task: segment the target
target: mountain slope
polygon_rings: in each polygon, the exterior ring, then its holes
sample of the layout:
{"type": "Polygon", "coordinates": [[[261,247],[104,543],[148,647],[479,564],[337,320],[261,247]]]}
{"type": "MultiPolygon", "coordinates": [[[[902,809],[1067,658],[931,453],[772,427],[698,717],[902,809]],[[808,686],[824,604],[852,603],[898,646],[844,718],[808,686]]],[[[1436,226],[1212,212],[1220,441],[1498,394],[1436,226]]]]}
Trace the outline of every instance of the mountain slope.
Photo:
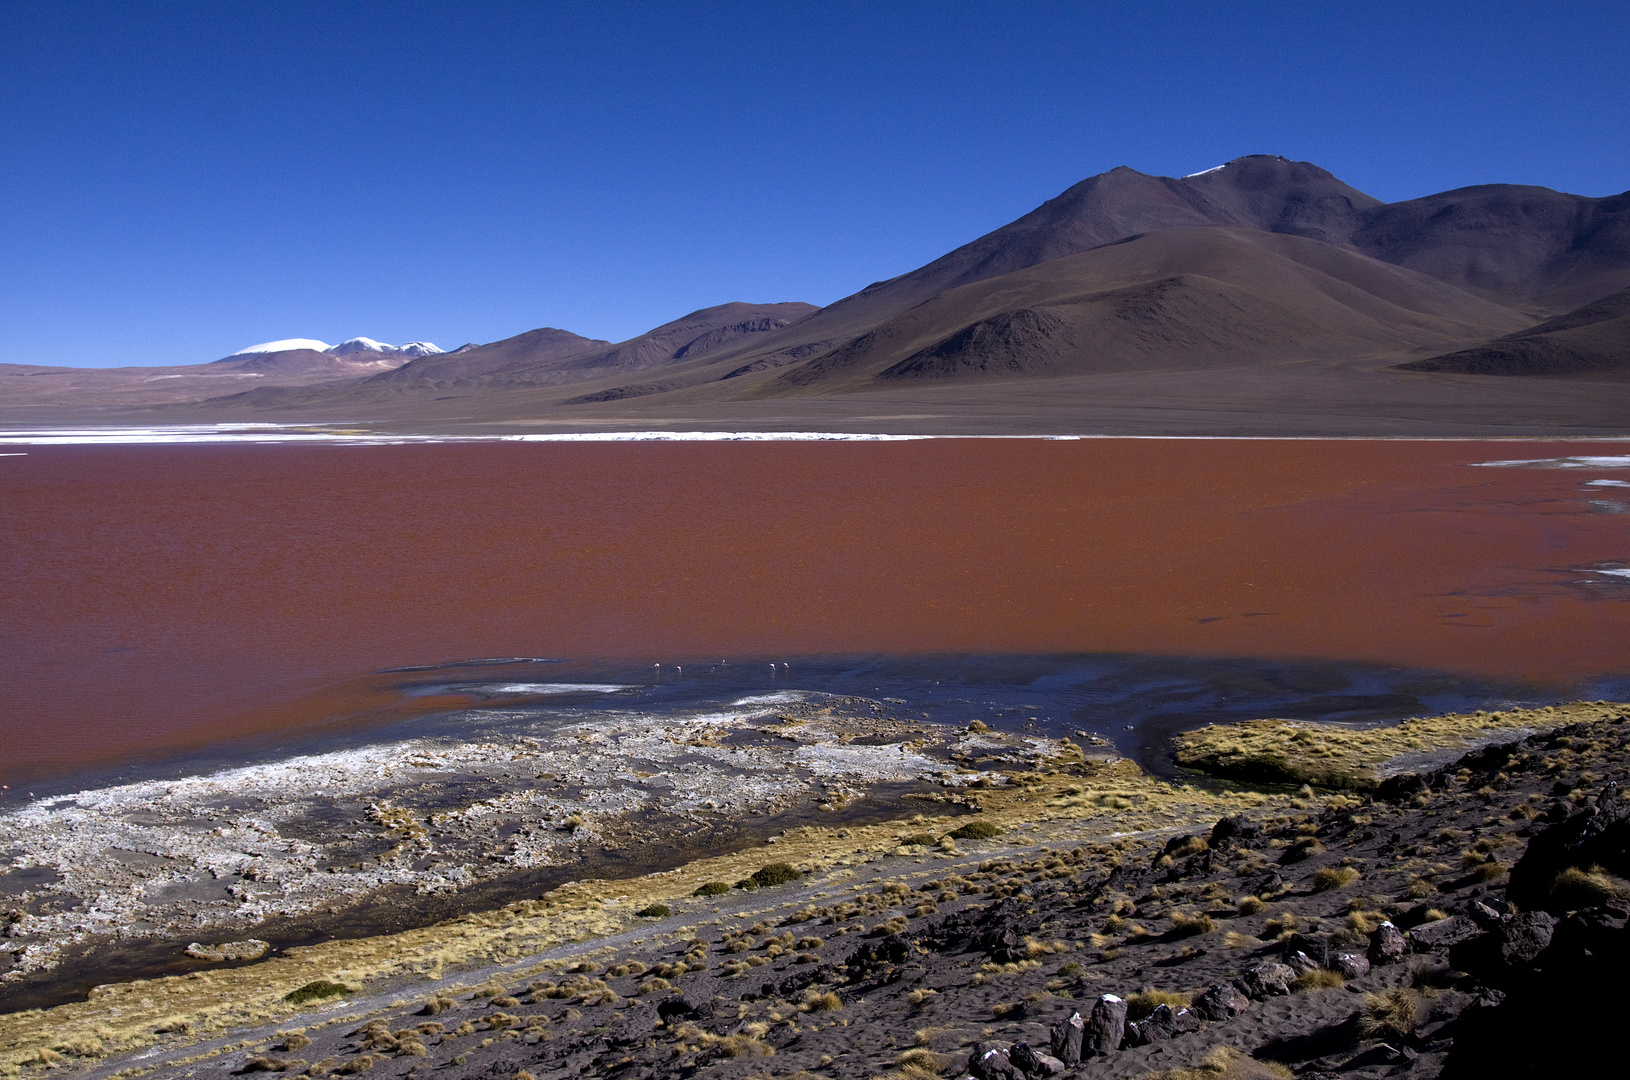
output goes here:
{"type": "Polygon", "coordinates": [[[1489,328],[1516,329],[1524,317],[1431,279],[1312,239],[1240,228],[1190,227],[1159,231],[946,291],[838,349],[783,372],[753,388],[755,397],[861,390],[901,381],[1045,377],[1398,354],[1425,344],[1472,340],[1489,328]]]}
{"type": "Polygon", "coordinates": [[[1480,346],[1398,366],[1400,370],[1506,376],[1555,376],[1630,377],[1630,287],[1570,312],[1480,346]]]}
{"type": "Polygon", "coordinates": [[[608,341],[586,338],[562,329],[543,327],[492,343],[414,359],[394,370],[366,381],[368,386],[385,392],[418,389],[438,390],[457,387],[497,371],[560,360],[598,350],[611,345],[608,341]]]}
{"type": "Polygon", "coordinates": [[[1351,238],[1351,246],[1380,259],[1419,271],[1474,292],[1539,313],[1560,313],[1630,285],[1630,193],[1595,199],[1529,186],[1485,184],[1375,208],[1351,238]]]}
{"type": "Polygon", "coordinates": [[[756,304],[735,302],[695,311],[610,348],[560,359],[510,366],[495,374],[489,385],[496,387],[544,386],[579,380],[591,374],[641,371],[682,359],[693,359],[732,344],[784,329],[819,310],[816,306],[799,302],[756,304]]]}

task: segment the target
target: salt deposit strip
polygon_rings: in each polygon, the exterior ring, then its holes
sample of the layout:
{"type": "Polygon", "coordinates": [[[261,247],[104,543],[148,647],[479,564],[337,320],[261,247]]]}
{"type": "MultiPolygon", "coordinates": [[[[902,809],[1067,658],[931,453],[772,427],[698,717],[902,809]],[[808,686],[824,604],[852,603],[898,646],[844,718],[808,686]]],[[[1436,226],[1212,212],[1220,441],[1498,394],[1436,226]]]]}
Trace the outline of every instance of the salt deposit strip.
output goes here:
{"type": "Polygon", "coordinates": [[[495,709],[471,710],[471,720],[504,721],[502,733],[471,741],[425,738],[293,758],[196,776],[99,788],[35,802],[0,816],[0,890],[14,909],[0,957],[0,982],[56,966],[73,945],[137,938],[223,941],[269,919],[339,911],[394,886],[422,895],[457,891],[516,872],[574,863],[589,853],[663,844],[684,831],[710,830],[717,823],[784,812],[813,800],[834,811],[880,783],[924,782],[956,789],[971,781],[1003,784],[1002,772],[968,772],[949,757],[974,753],[1017,764],[1045,751],[1047,740],[952,730],[885,718],[877,702],[792,693],[743,699],[727,709],[668,714],[606,710],[576,723],[495,709]]]}

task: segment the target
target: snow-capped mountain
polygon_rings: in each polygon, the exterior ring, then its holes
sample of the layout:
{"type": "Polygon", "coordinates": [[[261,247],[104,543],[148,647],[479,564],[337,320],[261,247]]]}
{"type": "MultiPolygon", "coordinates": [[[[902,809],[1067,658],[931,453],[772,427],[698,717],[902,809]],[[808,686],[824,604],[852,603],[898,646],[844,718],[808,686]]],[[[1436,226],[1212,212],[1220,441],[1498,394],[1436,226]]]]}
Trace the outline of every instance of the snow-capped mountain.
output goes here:
{"type": "Polygon", "coordinates": [[[440,354],[444,351],[432,343],[419,341],[409,342],[399,346],[381,342],[365,337],[355,337],[335,346],[323,349],[330,355],[343,356],[358,352],[372,352],[384,354],[393,354],[415,357],[440,354]]]}
{"type": "Polygon", "coordinates": [[[444,351],[432,343],[420,341],[409,342],[399,346],[382,342],[366,337],[354,337],[334,346],[316,339],[282,339],[250,346],[231,354],[227,359],[298,350],[308,350],[338,357],[342,357],[359,353],[370,353],[411,358],[440,354],[444,351]]]}

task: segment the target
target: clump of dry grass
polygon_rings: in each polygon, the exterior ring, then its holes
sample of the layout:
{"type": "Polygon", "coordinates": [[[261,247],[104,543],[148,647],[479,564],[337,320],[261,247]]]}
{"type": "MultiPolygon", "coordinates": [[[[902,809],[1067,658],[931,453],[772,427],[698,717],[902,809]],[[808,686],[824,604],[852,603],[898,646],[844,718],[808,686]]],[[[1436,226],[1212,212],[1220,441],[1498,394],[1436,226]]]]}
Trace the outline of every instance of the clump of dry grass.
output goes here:
{"type": "Polygon", "coordinates": [[[1387,918],[1383,913],[1372,911],[1356,911],[1348,914],[1345,922],[1348,929],[1367,935],[1375,931],[1387,918]]]}
{"type": "Polygon", "coordinates": [[[1314,892],[1330,891],[1347,887],[1358,881],[1361,875],[1357,870],[1351,867],[1344,866],[1322,868],[1314,874],[1312,886],[1314,892]]]}
{"type": "Polygon", "coordinates": [[[1173,929],[1172,933],[1178,937],[1197,936],[1211,933],[1216,930],[1216,923],[1207,913],[1190,914],[1180,911],[1173,911],[1170,917],[1173,929]]]}
{"type": "Polygon", "coordinates": [[[1182,838],[1166,849],[1165,854],[1175,859],[1185,858],[1199,853],[1208,850],[1209,844],[1204,838],[1198,835],[1190,835],[1182,838]]]}
{"type": "Polygon", "coordinates": [[[1230,929],[1223,937],[1224,946],[1231,949],[1253,947],[1261,944],[1260,939],[1230,929]]]}
{"type": "Polygon", "coordinates": [[[774,1055],[774,1048],[763,1042],[761,1038],[749,1031],[722,1036],[704,1030],[694,1024],[686,1024],[675,1030],[676,1041],[674,1052],[675,1056],[700,1051],[712,1051],[731,1058],[774,1055]]]}
{"type": "Polygon", "coordinates": [[[1265,921],[1264,931],[1268,937],[1272,938],[1298,930],[1301,924],[1299,919],[1294,911],[1285,911],[1265,921]]]}
{"type": "Polygon", "coordinates": [[[1418,1020],[1421,1002],[1420,994],[1411,987],[1395,987],[1385,991],[1365,995],[1358,1021],[1359,1030],[1367,1037],[1398,1038],[1413,1032],[1418,1020]]]}
{"type": "Polygon", "coordinates": [[[1034,958],[1069,951],[1069,944],[1063,941],[1043,942],[1027,936],[1025,942],[1025,953],[1027,957],[1034,958]]]}
{"type": "Polygon", "coordinates": [[[1324,845],[1314,837],[1309,836],[1297,841],[1286,849],[1284,855],[1285,860],[1291,862],[1304,861],[1324,853],[1325,849],[1324,845]]]}
{"type": "Polygon", "coordinates": [[[1247,895],[1240,900],[1237,909],[1240,915],[1247,916],[1258,914],[1266,908],[1266,902],[1256,895],[1247,895]]]}
{"type": "Polygon", "coordinates": [[[1305,971],[1295,979],[1292,985],[1293,991],[1304,992],[1327,989],[1338,989],[1345,985],[1345,978],[1338,972],[1322,968],[1305,971]]]}
{"type": "Polygon", "coordinates": [[[1553,882],[1550,891],[1551,900],[1561,906],[1575,909],[1597,906],[1618,899],[1630,897],[1630,884],[1608,873],[1599,865],[1587,868],[1569,867],[1563,870],[1553,882]]]}
{"type": "Polygon", "coordinates": [[[1197,1066],[1174,1069],[1144,1074],[1143,1080],[1290,1080],[1294,1075],[1288,1068],[1277,1063],[1258,1061],[1227,1045],[1212,1050],[1197,1066]]]}
{"type": "Polygon", "coordinates": [[[1150,1016],[1159,1005],[1166,1005],[1174,1009],[1186,1007],[1191,1003],[1192,995],[1178,992],[1151,989],[1129,995],[1126,999],[1129,1019],[1142,1019],[1150,1016]]]}
{"type": "Polygon", "coordinates": [[[842,999],[835,993],[810,991],[799,1006],[800,1011],[814,1013],[834,1011],[841,1010],[843,1006],[842,999]]]}

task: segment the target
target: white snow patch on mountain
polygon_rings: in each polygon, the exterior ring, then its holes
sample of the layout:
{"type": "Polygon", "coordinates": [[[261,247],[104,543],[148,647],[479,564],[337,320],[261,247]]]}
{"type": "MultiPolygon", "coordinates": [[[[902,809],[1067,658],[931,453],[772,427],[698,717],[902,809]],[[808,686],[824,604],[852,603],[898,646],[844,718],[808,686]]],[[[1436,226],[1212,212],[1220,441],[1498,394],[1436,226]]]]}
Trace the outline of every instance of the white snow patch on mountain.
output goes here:
{"type": "Polygon", "coordinates": [[[230,356],[240,356],[306,349],[322,352],[328,352],[335,348],[322,341],[314,339],[293,338],[262,343],[239,350],[230,356]]]}

